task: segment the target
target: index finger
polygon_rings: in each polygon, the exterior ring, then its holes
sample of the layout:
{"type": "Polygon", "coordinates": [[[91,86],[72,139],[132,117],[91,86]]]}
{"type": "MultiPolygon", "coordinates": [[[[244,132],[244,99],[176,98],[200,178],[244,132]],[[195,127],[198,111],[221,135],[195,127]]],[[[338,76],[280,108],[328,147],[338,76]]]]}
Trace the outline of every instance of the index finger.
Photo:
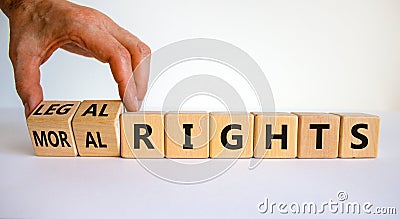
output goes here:
{"type": "Polygon", "coordinates": [[[115,39],[110,35],[106,33],[95,33],[91,32],[87,35],[83,34],[82,39],[95,58],[99,59],[100,61],[109,63],[114,79],[117,83],[120,97],[123,101],[128,111],[136,111],[140,108],[137,96],[137,90],[135,80],[133,76],[131,60],[130,55],[128,50],[115,39]],[[100,35],[103,37],[98,37],[100,35]]]}
{"type": "Polygon", "coordinates": [[[140,102],[144,97],[147,91],[150,69],[150,63],[151,55],[150,57],[151,52],[150,48],[136,37],[126,30],[118,26],[118,30],[113,36],[126,48],[127,48],[131,56],[132,70],[133,70],[134,78],[137,90],[137,95],[140,102]]]}

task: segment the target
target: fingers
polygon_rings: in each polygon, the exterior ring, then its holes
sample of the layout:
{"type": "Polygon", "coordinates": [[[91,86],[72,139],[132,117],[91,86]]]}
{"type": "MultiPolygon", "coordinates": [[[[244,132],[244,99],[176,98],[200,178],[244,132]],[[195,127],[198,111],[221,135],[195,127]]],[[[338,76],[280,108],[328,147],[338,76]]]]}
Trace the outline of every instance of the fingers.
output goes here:
{"type": "Polygon", "coordinates": [[[131,56],[129,52],[126,48],[110,35],[104,35],[99,38],[97,34],[93,33],[93,35],[84,35],[83,38],[87,47],[96,58],[103,62],[109,63],[114,79],[117,83],[120,97],[123,101],[128,111],[136,111],[140,108],[137,95],[137,90],[135,80],[132,71],[131,56]]]}
{"type": "Polygon", "coordinates": [[[151,58],[150,53],[151,53],[150,49],[147,45],[140,41],[138,44],[138,46],[140,53],[139,53],[142,59],[139,63],[134,65],[134,74],[137,88],[138,92],[138,97],[141,102],[144,98],[147,91],[150,71],[150,64],[151,58]]]}
{"type": "Polygon", "coordinates": [[[142,101],[147,91],[148,82],[149,78],[150,66],[150,57],[151,51],[148,46],[126,30],[116,25],[116,31],[113,31],[115,37],[122,45],[128,49],[131,56],[132,68],[133,71],[137,89],[137,96],[140,102],[142,101]]]}
{"type": "Polygon", "coordinates": [[[40,61],[35,57],[24,55],[19,56],[12,59],[14,70],[16,88],[17,92],[21,99],[25,108],[25,116],[28,117],[32,112],[39,104],[43,99],[43,93],[42,88],[40,84],[40,73],[39,66],[40,61]]]}
{"type": "Polygon", "coordinates": [[[11,49],[11,41],[10,44],[10,51],[14,52],[11,59],[14,66],[16,89],[25,107],[25,112],[27,117],[43,99],[43,93],[40,83],[40,65],[49,58],[54,50],[60,47],[75,53],[86,56],[92,56],[103,62],[109,63],[114,78],[118,85],[119,95],[124,102],[126,107],[130,111],[135,111],[139,110],[140,106],[139,102],[144,98],[146,92],[149,75],[149,68],[150,60],[143,61],[150,53],[149,47],[127,31],[122,29],[103,14],[92,9],[75,5],[67,10],[64,10],[59,7],[50,8],[43,17],[44,19],[34,19],[34,22],[29,21],[23,26],[25,29],[17,28],[20,23],[16,22],[10,32],[10,37],[17,45],[25,45],[19,47],[13,46],[14,50],[11,49]],[[18,57],[14,56],[18,48],[18,57]],[[119,31],[109,31],[116,28],[119,31]],[[48,23],[48,20],[55,21],[48,23]]]}
{"type": "Polygon", "coordinates": [[[121,99],[124,103],[128,111],[138,111],[140,108],[137,95],[137,89],[134,76],[133,76],[131,68],[131,62],[129,52],[123,47],[121,46],[111,53],[109,61],[108,61],[115,80],[117,82],[120,96],[121,99]]]}

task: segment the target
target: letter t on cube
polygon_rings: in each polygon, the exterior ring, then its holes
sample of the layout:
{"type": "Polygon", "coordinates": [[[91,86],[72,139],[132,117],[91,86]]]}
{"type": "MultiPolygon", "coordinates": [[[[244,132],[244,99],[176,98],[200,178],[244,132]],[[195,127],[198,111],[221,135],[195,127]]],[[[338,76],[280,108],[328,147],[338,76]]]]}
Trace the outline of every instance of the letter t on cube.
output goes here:
{"type": "Polygon", "coordinates": [[[295,113],[298,117],[298,158],[334,158],[338,157],[339,130],[340,126],[340,117],[336,115],[332,114],[324,113],[316,113],[298,112],[300,113],[295,113]]]}

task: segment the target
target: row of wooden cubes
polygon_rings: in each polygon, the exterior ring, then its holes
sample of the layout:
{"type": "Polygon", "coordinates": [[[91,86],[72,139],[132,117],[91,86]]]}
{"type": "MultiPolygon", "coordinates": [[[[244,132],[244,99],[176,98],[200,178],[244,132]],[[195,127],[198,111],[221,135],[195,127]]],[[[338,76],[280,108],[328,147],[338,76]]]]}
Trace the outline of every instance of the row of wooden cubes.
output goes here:
{"type": "Polygon", "coordinates": [[[378,150],[380,121],[378,116],[355,113],[334,114],[328,113],[242,113],[217,112],[213,113],[201,112],[145,112],[123,113],[123,105],[121,101],[112,100],[90,101],[43,101],[27,119],[28,127],[35,153],[39,156],[74,156],[78,155],[83,156],[121,156],[127,158],[243,158],[337,158],[361,158],[376,157],[378,150]]]}

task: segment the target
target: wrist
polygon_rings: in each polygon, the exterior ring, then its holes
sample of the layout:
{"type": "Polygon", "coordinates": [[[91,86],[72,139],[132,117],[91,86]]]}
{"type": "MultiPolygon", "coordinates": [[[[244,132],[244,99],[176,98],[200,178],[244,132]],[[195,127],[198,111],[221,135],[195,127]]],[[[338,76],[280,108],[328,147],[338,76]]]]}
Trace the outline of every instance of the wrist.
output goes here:
{"type": "Polygon", "coordinates": [[[41,4],[45,0],[0,0],[0,8],[6,16],[10,19],[14,14],[18,14],[18,11],[23,12],[27,12],[32,11],[35,7],[36,6],[41,4]]]}
{"type": "Polygon", "coordinates": [[[0,0],[0,7],[4,14],[9,18],[12,12],[12,11],[21,6],[23,0],[0,0]]]}

